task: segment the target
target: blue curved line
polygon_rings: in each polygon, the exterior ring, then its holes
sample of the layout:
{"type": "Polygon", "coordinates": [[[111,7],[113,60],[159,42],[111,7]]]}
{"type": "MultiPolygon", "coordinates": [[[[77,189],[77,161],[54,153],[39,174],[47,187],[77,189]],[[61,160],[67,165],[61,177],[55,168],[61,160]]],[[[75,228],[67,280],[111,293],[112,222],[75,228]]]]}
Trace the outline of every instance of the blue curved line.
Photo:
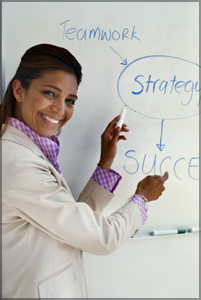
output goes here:
{"type": "Polygon", "coordinates": [[[147,117],[152,119],[167,120],[171,120],[184,119],[196,116],[199,114],[200,114],[200,112],[196,114],[190,116],[178,118],[163,118],[151,117],[138,112],[133,109],[126,104],[121,97],[119,90],[119,82],[122,75],[129,66],[139,60],[141,60],[145,58],[161,57],[172,58],[184,61],[192,64],[200,68],[201,68],[201,66],[196,63],[194,63],[185,59],[180,58],[172,56],[162,55],[151,55],[149,56],[145,56],[137,59],[128,64],[123,70],[120,74],[120,75],[117,81],[117,91],[120,99],[124,104],[125,105],[130,109],[136,113],[142,116],[147,117]]]}

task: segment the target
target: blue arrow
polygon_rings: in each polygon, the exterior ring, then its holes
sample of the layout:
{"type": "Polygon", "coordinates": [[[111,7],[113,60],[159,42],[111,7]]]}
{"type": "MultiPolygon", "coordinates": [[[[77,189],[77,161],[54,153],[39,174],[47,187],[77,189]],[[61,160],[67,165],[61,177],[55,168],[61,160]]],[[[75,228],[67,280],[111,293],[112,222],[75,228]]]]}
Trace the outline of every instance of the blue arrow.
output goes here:
{"type": "Polygon", "coordinates": [[[127,65],[127,59],[123,59],[111,46],[110,47],[122,60],[121,64],[123,65],[127,65]]]}
{"type": "Polygon", "coordinates": [[[160,144],[156,144],[159,150],[162,151],[164,149],[165,145],[166,144],[162,144],[162,140],[163,130],[163,124],[164,120],[162,120],[161,125],[161,133],[160,140],[160,144]]]}

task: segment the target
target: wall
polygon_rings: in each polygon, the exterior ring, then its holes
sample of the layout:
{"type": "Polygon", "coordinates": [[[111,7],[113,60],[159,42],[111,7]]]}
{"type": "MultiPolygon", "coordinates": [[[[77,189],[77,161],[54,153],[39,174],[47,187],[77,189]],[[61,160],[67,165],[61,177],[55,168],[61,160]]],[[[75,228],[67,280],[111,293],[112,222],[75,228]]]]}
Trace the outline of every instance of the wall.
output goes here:
{"type": "Polygon", "coordinates": [[[121,183],[115,192],[116,196],[104,213],[109,214],[123,204],[135,190],[138,181],[149,174],[161,174],[168,170],[170,177],[166,184],[166,190],[160,200],[150,204],[149,217],[139,236],[132,239],[123,247],[107,257],[101,257],[85,254],[85,261],[90,297],[196,297],[198,293],[198,234],[187,234],[183,236],[151,237],[149,233],[155,229],[188,228],[199,225],[199,214],[198,133],[200,92],[198,83],[199,73],[199,14],[198,3],[178,2],[155,2],[151,3],[137,2],[125,3],[111,2],[85,3],[39,2],[27,3],[5,3],[4,23],[3,60],[5,68],[5,86],[14,73],[21,57],[25,50],[33,45],[41,43],[52,43],[69,49],[82,64],[84,76],[78,94],[79,99],[76,105],[74,116],[68,125],[62,130],[60,161],[63,173],[76,199],[92,173],[99,159],[100,147],[100,136],[106,126],[120,111],[125,104],[129,107],[125,121],[130,129],[126,142],[120,142],[113,168],[122,175],[121,183]]]}

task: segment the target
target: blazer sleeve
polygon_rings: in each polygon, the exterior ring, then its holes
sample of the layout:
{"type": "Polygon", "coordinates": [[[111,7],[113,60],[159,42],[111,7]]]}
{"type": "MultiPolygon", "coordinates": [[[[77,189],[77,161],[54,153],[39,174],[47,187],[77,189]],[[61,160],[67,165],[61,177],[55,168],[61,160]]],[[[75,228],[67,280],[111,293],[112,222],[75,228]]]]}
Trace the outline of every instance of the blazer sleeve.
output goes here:
{"type": "Polygon", "coordinates": [[[101,213],[108,204],[112,199],[114,196],[114,194],[105,189],[97,183],[91,178],[90,178],[86,185],[79,196],[77,202],[84,202],[90,206],[92,210],[101,213]]]}
{"type": "Polygon", "coordinates": [[[47,167],[47,162],[40,158],[35,159],[30,155],[23,155],[12,160],[6,171],[6,180],[4,181],[5,199],[13,208],[18,216],[53,238],[86,252],[94,254],[104,255],[113,252],[118,248],[140,229],[142,225],[141,213],[137,205],[132,202],[127,203],[110,215],[106,217],[94,210],[101,211],[108,199],[104,200],[105,190],[99,186],[91,179],[81,194],[78,203],[74,200],[70,192],[64,187],[59,185],[55,177],[47,167]],[[102,206],[96,207],[96,202],[102,202],[102,206]],[[100,198],[100,201],[92,200],[100,198]]]}

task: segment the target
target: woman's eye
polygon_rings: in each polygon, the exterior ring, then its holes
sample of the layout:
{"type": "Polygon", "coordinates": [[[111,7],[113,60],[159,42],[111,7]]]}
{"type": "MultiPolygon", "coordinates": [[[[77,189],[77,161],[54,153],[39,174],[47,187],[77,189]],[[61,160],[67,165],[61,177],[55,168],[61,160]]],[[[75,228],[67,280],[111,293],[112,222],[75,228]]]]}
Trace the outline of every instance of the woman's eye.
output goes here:
{"type": "Polygon", "coordinates": [[[71,99],[66,99],[66,103],[67,102],[70,104],[75,105],[75,100],[71,99]]]}
{"type": "Polygon", "coordinates": [[[42,93],[44,93],[50,96],[54,97],[55,96],[53,92],[51,91],[45,91],[42,93]]]}

